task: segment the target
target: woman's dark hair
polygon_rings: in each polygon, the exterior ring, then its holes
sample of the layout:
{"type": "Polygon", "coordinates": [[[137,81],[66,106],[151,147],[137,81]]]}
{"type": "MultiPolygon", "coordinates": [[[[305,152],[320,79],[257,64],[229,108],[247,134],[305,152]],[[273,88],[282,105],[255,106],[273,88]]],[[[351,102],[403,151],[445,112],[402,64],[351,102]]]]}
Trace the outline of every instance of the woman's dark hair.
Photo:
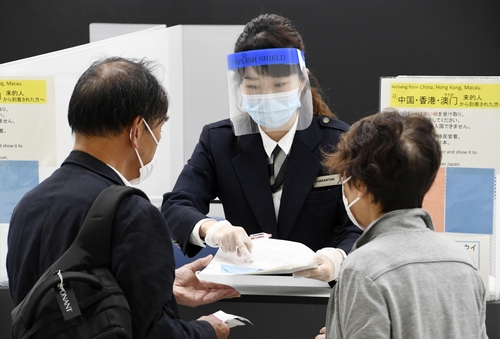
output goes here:
{"type": "MultiPolygon", "coordinates": [[[[295,48],[305,52],[305,46],[302,37],[294,27],[289,19],[283,17],[275,14],[262,14],[248,22],[236,42],[234,50],[234,53],[252,50],[274,48],[295,48]]],[[[336,118],[322,98],[322,92],[315,77],[314,77],[310,71],[308,76],[311,83],[311,90],[313,102],[313,114],[321,116],[330,116],[336,118]]],[[[288,64],[281,70],[273,64],[271,76],[281,76],[290,74],[290,68],[288,64]]],[[[267,74],[269,70],[265,66],[260,66],[259,72],[267,74]]],[[[300,74],[300,70],[297,64],[296,74],[300,74]]]]}
{"type": "Polygon", "coordinates": [[[130,125],[137,116],[142,116],[151,127],[167,120],[168,100],[167,93],[153,73],[152,63],[144,60],[135,61],[118,57],[113,57],[94,62],[89,68],[79,79],[75,87],[70,100],[68,112],[68,120],[73,132],[89,136],[104,136],[117,135],[130,125]]]}
{"type": "Polygon", "coordinates": [[[383,112],[364,118],[352,125],[351,129],[343,135],[337,146],[337,151],[325,156],[324,164],[330,173],[339,173],[344,178],[353,177],[348,183],[362,182],[366,187],[367,191],[373,195],[374,203],[380,203],[384,213],[399,209],[414,208],[421,208],[424,196],[431,187],[441,163],[441,147],[432,122],[425,116],[418,114],[402,115],[395,111],[383,112]]]}

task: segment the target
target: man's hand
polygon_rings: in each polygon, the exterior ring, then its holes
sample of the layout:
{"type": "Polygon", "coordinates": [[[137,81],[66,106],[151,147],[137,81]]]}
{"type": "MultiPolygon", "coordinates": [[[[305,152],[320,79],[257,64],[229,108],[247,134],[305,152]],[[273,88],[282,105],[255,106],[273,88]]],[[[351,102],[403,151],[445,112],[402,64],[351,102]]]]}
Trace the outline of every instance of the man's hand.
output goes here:
{"type": "Polygon", "coordinates": [[[176,275],[173,287],[175,297],[178,304],[191,307],[194,307],[215,302],[219,300],[224,299],[239,297],[240,293],[232,287],[226,285],[205,281],[200,281],[196,275],[196,272],[208,265],[212,258],[212,254],[196,260],[177,269],[176,270],[176,275]]]}
{"type": "Polygon", "coordinates": [[[215,331],[216,335],[218,339],[226,339],[230,333],[230,329],[228,324],[223,322],[215,317],[211,315],[207,316],[203,316],[197,319],[199,321],[206,321],[210,323],[213,327],[215,331]]]}
{"type": "MultiPolygon", "coordinates": [[[[212,225],[206,230],[205,243],[212,247],[220,247],[223,252],[237,252],[237,255],[243,257],[246,262],[252,262],[253,260],[251,255],[252,243],[244,228],[237,226],[233,226],[229,221],[225,220],[212,225]]],[[[201,231],[205,232],[205,228],[203,224],[200,230],[201,231]]]]}

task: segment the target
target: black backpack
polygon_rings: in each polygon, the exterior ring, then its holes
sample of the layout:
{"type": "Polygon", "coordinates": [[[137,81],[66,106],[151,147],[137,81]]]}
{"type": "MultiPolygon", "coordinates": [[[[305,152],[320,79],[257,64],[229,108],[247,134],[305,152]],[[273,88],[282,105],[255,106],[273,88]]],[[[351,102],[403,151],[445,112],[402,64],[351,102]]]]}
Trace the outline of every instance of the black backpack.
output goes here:
{"type": "Polygon", "coordinates": [[[132,323],[130,308],[124,293],[107,267],[110,263],[111,251],[111,236],[113,221],[118,205],[124,197],[133,194],[138,194],[148,199],[144,192],[135,188],[124,186],[110,186],[103,191],[93,203],[75,240],[66,252],[52,265],[48,268],[23,300],[12,312],[12,339],[50,339],[61,339],[98,338],[102,339],[121,338],[132,338],[132,323]]]}

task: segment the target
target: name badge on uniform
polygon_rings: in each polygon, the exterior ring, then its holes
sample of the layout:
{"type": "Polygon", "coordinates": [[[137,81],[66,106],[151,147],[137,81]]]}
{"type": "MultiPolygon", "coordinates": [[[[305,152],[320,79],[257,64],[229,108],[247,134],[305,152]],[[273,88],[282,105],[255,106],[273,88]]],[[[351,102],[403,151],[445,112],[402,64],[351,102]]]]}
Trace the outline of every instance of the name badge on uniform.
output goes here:
{"type": "Polygon", "coordinates": [[[340,185],[341,183],[341,177],[338,173],[333,175],[329,175],[321,176],[317,177],[315,181],[313,186],[314,188],[318,188],[336,185],[340,185]]]}

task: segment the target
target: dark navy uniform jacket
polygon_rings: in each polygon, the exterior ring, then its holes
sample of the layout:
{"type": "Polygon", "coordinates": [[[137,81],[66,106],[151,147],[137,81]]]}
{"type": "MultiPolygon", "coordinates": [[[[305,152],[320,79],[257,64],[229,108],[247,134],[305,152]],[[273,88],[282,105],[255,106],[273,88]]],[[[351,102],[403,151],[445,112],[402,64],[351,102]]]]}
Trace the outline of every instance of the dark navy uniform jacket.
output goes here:
{"type": "MultiPolygon", "coordinates": [[[[113,169],[97,159],[83,152],[73,151],[58,170],[32,190],[25,195],[14,210],[9,227],[7,265],[10,290],[15,306],[21,301],[48,267],[61,256],[73,241],[91,205],[100,192],[110,185],[123,185],[122,181],[113,169]]],[[[134,338],[216,338],[215,332],[209,323],[202,321],[185,322],[179,319],[178,308],[172,291],[175,274],[175,266],[173,250],[169,231],[162,215],[158,209],[147,200],[136,195],[131,195],[123,200],[117,211],[113,228],[111,270],[127,296],[132,312],[134,338]],[[170,317],[164,309],[164,304],[176,314],[170,317]]]]}
{"type": "Polygon", "coordinates": [[[263,232],[271,233],[273,238],[292,240],[303,243],[315,251],[325,247],[342,248],[347,254],[362,231],[348,219],[342,200],[341,184],[324,187],[314,187],[314,182],[318,177],[327,175],[321,163],[323,158],[322,153],[332,151],[339,140],[340,135],[348,129],[348,125],[334,118],[314,116],[311,125],[305,130],[296,131],[287,167],[280,206],[278,222],[276,220],[267,166],[267,156],[259,133],[240,136],[235,136],[229,119],[210,124],[204,127],[197,145],[190,159],[183,169],[172,191],[164,195],[162,210],[172,234],[174,240],[187,255],[194,256],[201,248],[188,243],[194,225],[209,212],[209,204],[212,199],[219,198],[223,206],[225,218],[235,225],[244,227],[248,234],[263,232]]]}

